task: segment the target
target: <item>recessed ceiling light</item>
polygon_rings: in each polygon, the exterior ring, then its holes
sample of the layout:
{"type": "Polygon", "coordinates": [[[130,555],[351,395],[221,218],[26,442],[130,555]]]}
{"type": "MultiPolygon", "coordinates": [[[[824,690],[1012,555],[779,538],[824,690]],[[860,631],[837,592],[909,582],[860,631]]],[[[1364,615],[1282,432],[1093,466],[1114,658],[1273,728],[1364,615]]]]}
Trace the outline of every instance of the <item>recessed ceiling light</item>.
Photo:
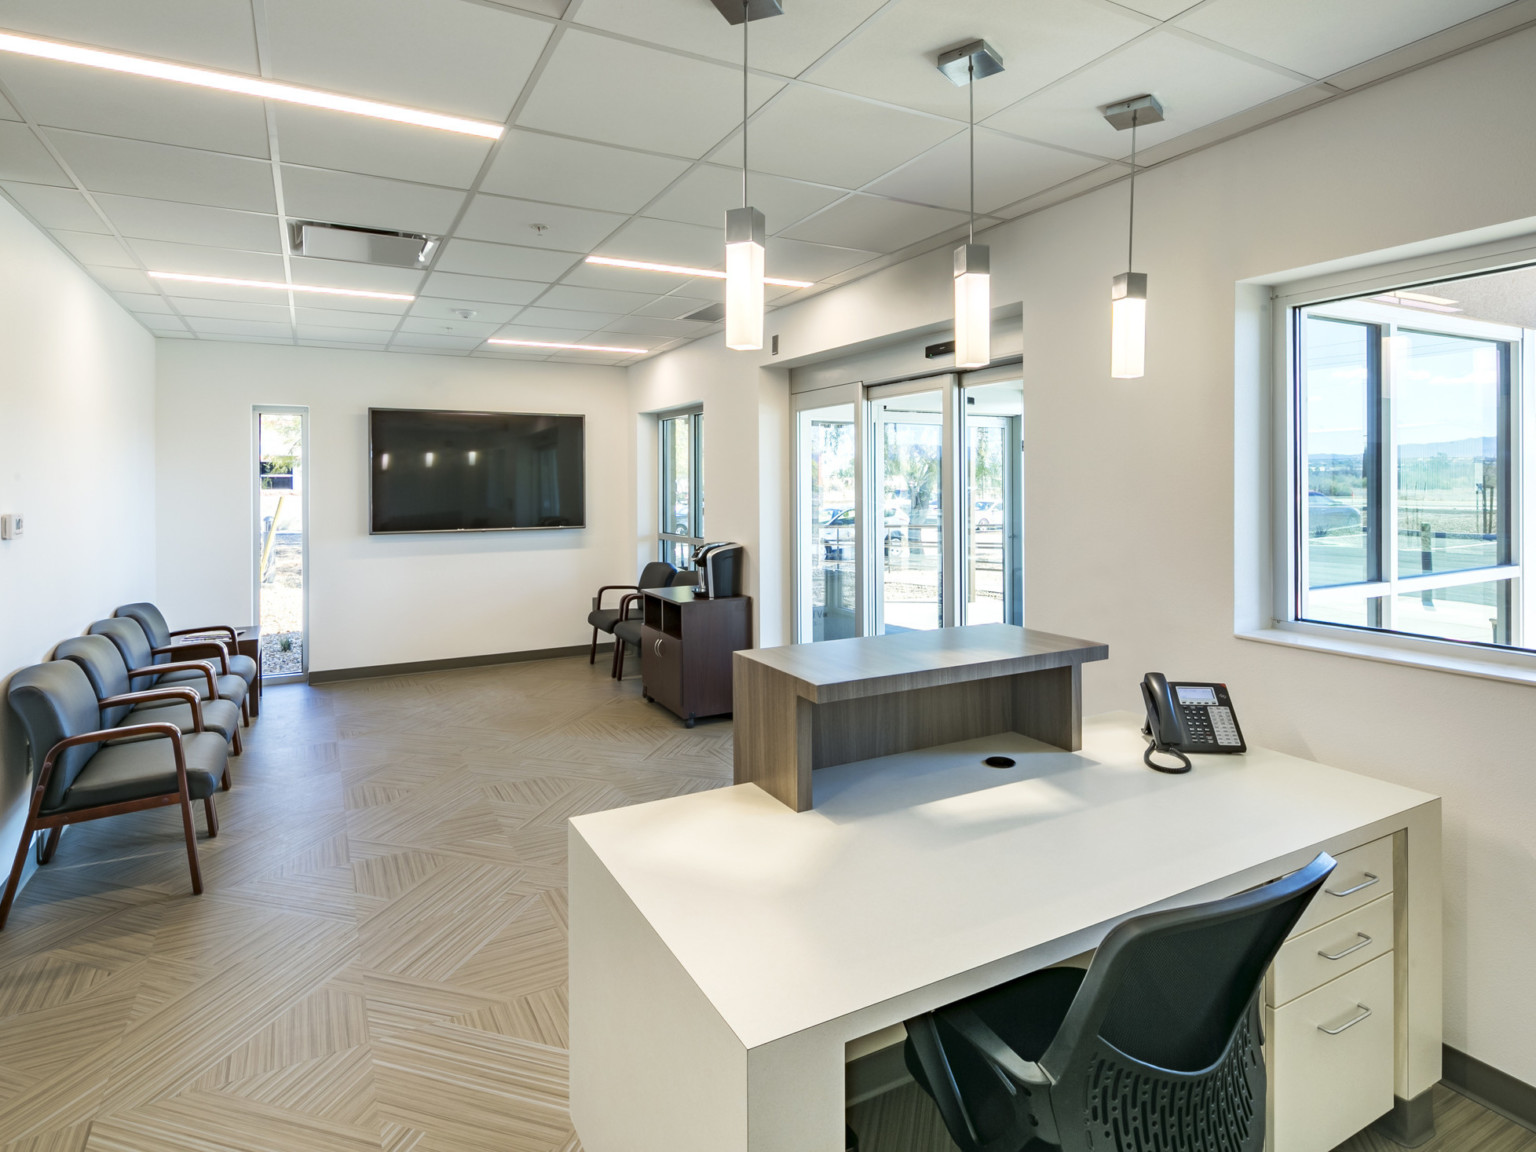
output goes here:
{"type": "Polygon", "coordinates": [[[160,271],[149,271],[148,276],[157,279],[228,286],[311,293],[410,302],[415,300],[414,295],[323,286],[282,283],[160,271]]]}
{"type": "Polygon", "coordinates": [[[629,354],[644,354],[650,350],[647,349],[535,341],[497,338],[487,339],[488,344],[535,348],[629,354]]]}
{"type": "Polygon", "coordinates": [[[0,31],[0,50],[24,55],[236,93],[497,140],[504,134],[503,125],[421,110],[232,73],[198,68],[0,31]]]}
{"type": "MultiPolygon", "coordinates": [[[[598,265],[618,267],[724,280],[727,278],[727,272],[721,271],[592,255],[587,257],[585,262],[598,265]]],[[[764,276],[764,284],[795,288],[806,288],[814,286],[811,282],[764,276]]]]}

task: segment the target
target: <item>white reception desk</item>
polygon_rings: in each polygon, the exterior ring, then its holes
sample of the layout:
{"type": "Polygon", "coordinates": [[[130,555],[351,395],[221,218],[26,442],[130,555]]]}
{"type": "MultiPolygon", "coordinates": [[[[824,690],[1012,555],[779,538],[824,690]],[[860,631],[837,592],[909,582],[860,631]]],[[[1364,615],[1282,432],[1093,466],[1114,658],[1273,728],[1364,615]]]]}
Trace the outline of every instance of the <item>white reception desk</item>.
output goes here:
{"type": "Polygon", "coordinates": [[[1271,1145],[1280,1152],[1322,1152],[1390,1109],[1420,1110],[1441,1071],[1440,803],[1434,796],[1256,747],[1243,757],[1199,757],[1188,776],[1159,775],[1144,768],[1138,717],[1114,713],[1085,721],[1081,752],[1066,752],[1013,732],[816,771],[814,809],[796,814],[751,783],[575,818],[570,827],[571,1108],[585,1152],[839,1152],[843,1148],[845,1047],[914,1015],[1093,949],[1115,923],[1144,911],[1224,896],[1281,876],[1325,850],[1341,858],[1328,896],[1320,894],[1266,982],[1271,1145]],[[998,770],[980,763],[994,753],[1015,756],[1018,767],[998,770]],[[1373,941],[1336,962],[1322,959],[1367,936],[1373,941]],[[1324,1031],[1356,1017],[1364,1004],[1371,1016],[1333,1035],[1324,1031]]]}

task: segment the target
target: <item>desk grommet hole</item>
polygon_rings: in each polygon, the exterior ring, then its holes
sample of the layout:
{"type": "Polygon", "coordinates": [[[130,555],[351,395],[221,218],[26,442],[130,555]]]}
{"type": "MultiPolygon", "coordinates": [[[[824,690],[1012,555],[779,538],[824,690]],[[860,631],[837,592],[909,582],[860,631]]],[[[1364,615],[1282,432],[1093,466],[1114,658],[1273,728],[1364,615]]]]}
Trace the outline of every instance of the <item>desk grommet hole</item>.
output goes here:
{"type": "Polygon", "coordinates": [[[998,755],[988,757],[983,760],[983,764],[989,767],[1001,769],[1011,768],[1016,766],[1016,761],[1010,757],[998,755]]]}

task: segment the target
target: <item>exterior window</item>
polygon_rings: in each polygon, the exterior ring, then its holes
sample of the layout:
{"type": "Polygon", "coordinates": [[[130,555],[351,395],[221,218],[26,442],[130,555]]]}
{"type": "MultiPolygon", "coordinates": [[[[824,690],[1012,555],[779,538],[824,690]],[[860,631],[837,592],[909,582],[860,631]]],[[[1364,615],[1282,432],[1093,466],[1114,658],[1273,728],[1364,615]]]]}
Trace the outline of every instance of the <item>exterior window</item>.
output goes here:
{"type": "Polygon", "coordinates": [[[1520,268],[1292,309],[1296,443],[1292,562],[1297,620],[1506,648],[1536,647],[1536,629],[1526,608],[1521,518],[1530,502],[1519,489],[1524,474],[1520,411],[1531,411],[1521,367],[1536,342],[1536,270],[1520,268]]]}
{"type": "Polygon", "coordinates": [[[702,410],[663,414],[658,420],[659,430],[660,491],[658,557],[681,570],[691,567],[692,548],[703,543],[703,524],[704,502],[702,485],[703,423],[702,410]]]}

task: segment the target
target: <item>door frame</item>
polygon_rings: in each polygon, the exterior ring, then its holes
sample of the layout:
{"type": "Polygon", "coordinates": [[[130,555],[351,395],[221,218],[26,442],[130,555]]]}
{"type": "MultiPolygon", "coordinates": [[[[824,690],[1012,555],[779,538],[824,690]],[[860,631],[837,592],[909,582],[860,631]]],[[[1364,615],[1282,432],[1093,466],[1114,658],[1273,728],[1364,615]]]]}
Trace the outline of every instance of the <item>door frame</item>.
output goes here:
{"type": "MultiPolygon", "coordinates": [[[[308,406],[259,404],[252,406],[251,437],[252,451],[248,473],[253,481],[251,492],[252,588],[252,621],[259,626],[261,619],[261,489],[259,484],[260,442],[260,416],[265,415],[299,415],[301,423],[300,448],[303,477],[300,505],[303,528],[301,545],[302,617],[303,642],[301,672],[263,677],[266,682],[275,684],[307,681],[310,665],[310,538],[311,534],[310,503],[311,475],[310,440],[310,410],[308,406]]],[[[258,650],[258,665],[262,655],[258,650]]]]}

